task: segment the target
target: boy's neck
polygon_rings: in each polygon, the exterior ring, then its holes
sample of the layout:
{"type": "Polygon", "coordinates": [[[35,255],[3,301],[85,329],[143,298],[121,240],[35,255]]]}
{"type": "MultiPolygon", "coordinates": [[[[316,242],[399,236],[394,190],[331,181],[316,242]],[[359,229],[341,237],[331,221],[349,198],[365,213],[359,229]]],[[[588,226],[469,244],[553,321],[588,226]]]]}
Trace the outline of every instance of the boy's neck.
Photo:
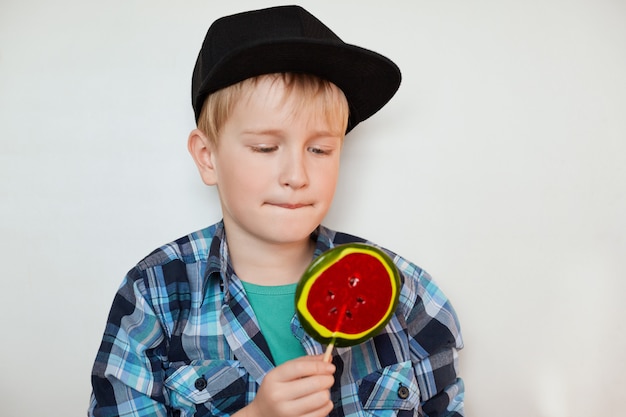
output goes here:
{"type": "Polygon", "coordinates": [[[301,276],[312,260],[315,247],[315,242],[310,239],[301,242],[285,244],[273,244],[266,242],[252,241],[248,239],[242,239],[237,236],[230,236],[227,232],[227,237],[230,260],[237,276],[243,281],[259,285],[284,285],[298,282],[301,276]]]}

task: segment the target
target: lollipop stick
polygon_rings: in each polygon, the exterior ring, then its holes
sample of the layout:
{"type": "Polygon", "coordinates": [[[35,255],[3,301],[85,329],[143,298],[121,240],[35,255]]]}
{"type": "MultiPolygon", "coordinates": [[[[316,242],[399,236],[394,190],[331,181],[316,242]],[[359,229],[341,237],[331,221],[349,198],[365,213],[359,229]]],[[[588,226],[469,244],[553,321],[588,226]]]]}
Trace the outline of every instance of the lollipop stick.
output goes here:
{"type": "Polygon", "coordinates": [[[323,359],[324,362],[330,363],[332,359],[332,353],[334,346],[334,340],[327,346],[323,359]]]}

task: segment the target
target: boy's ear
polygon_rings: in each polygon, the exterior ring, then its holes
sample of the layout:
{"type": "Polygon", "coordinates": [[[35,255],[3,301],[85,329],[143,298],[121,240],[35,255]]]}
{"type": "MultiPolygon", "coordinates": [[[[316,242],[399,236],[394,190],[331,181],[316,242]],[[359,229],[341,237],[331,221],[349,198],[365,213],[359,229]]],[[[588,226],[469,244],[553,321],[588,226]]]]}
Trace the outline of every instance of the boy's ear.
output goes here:
{"type": "Polygon", "coordinates": [[[207,185],[215,185],[217,182],[217,176],[213,159],[215,150],[213,142],[199,129],[195,129],[191,131],[188,140],[188,149],[198,169],[203,182],[207,185]]]}

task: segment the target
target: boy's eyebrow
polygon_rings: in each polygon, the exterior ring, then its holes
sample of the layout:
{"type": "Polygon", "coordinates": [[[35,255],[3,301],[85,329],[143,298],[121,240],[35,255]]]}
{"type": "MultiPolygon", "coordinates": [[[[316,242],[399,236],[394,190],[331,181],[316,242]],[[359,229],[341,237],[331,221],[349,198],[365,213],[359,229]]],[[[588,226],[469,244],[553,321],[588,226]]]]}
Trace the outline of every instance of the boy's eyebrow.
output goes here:
{"type": "Polygon", "coordinates": [[[246,129],[240,132],[243,134],[259,135],[268,136],[277,136],[282,134],[282,131],[279,129],[246,129]]]}
{"type": "MultiPolygon", "coordinates": [[[[285,136],[285,131],[280,129],[268,128],[270,129],[245,129],[240,133],[246,135],[265,136],[272,136],[276,137],[285,136]]],[[[342,134],[328,130],[318,130],[313,132],[310,136],[311,138],[324,137],[336,137],[341,138],[342,134]]]]}

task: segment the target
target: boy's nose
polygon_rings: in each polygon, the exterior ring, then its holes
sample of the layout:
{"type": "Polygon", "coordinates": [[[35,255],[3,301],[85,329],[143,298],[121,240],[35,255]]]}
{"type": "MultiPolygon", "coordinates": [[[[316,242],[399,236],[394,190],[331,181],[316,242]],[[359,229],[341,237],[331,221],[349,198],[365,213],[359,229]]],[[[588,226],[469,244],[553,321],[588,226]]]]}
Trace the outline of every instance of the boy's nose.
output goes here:
{"type": "Polygon", "coordinates": [[[292,155],[284,161],[281,172],[280,181],[282,185],[295,189],[297,189],[307,186],[309,179],[303,158],[299,155],[292,155]]]}

